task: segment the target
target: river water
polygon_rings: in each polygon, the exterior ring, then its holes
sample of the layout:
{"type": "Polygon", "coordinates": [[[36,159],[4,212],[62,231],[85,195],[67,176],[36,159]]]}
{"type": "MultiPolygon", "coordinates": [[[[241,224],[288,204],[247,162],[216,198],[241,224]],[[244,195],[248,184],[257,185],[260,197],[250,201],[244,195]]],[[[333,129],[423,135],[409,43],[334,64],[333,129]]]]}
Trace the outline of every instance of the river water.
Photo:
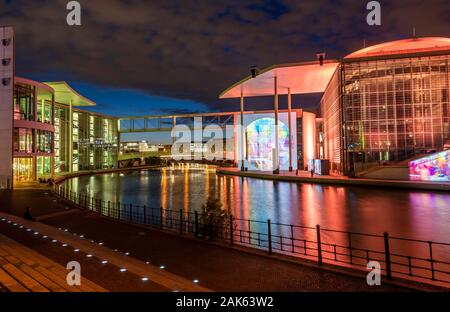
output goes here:
{"type": "Polygon", "coordinates": [[[319,224],[323,227],[337,230],[378,234],[388,232],[392,235],[418,239],[438,241],[450,241],[450,192],[411,191],[398,189],[336,186],[313,184],[301,184],[216,175],[214,167],[195,165],[186,165],[182,168],[136,171],[79,177],[66,181],[64,185],[77,192],[87,192],[97,198],[111,201],[157,208],[190,211],[200,210],[208,197],[219,198],[225,209],[229,209],[236,218],[248,219],[265,221],[270,218],[272,222],[310,226],[319,224]]]}

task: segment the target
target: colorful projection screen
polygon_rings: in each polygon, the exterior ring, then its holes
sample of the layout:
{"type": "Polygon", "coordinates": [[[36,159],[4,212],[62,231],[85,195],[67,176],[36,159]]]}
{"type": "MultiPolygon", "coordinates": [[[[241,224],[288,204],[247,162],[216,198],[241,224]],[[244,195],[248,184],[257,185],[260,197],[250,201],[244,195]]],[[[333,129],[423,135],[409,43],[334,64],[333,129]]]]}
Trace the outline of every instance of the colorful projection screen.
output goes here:
{"type": "Polygon", "coordinates": [[[450,150],[449,150],[434,154],[418,159],[414,161],[410,162],[409,166],[410,170],[410,179],[414,180],[425,181],[450,181],[450,150]]]}
{"type": "MultiPolygon", "coordinates": [[[[249,170],[253,170],[270,171],[274,169],[273,157],[273,153],[275,146],[275,123],[274,114],[249,114],[244,116],[245,137],[244,150],[245,164],[249,170]]],[[[279,128],[278,132],[279,142],[278,140],[280,170],[289,170],[289,132],[288,113],[279,113],[279,128]]],[[[297,153],[297,135],[296,113],[292,112],[291,116],[292,128],[292,162],[294,170],[297,168],[297,161],[296,157],[297,153]]],[[[238,151],[240,156],[241,143],[239,139],[238,146],[238,151]]]]}

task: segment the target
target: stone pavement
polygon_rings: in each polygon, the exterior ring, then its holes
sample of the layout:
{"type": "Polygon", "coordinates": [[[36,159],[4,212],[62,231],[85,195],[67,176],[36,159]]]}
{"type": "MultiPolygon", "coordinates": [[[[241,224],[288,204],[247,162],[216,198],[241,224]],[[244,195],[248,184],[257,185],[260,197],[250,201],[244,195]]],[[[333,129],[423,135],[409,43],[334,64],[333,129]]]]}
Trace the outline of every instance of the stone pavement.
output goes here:
{"type": "MultiPolygon", "coordinates": [[[[169,278],[178,278],[183,281],[196,282],[197,286],[216,291],[362,291],[405,291],[409,289],[384,283],[381,287],[369,287],[366,283],[365,275],[351,275],[299,263],[289,262],[272,257],[268,257],[198,240],[180,237],[171,234],[127,224],[103,218],[85,211],[73,210],[47,190],[16,190],[3,192],[0,196],[0,211],[21,216],[26,206],[31,206],[35,216],[39,217],[42,227],[56,235],[58,231],[72,237],[83,235],[85,242],[95,241],[92,245],[79,245],[90,252],[103,256],[106,248],[110,252],[116,250],[117,257],[121,255],[120,261],[126,260],[135,262],[125,262],[128,266],[148,264],[152,266],[151,274],[155,275],[160,270],[171,274],[169,278]]],[[[27,247],[40,250],[43,244],[36,245],[29,243],[27,247]]],[[[5,234],[16,240],[15,234],[10,232],[5,234]]],[[[176,290],[173,284],[166,291],[176,290]]],[[[102,285],[97,279],[92,280],[102,285]]]]}

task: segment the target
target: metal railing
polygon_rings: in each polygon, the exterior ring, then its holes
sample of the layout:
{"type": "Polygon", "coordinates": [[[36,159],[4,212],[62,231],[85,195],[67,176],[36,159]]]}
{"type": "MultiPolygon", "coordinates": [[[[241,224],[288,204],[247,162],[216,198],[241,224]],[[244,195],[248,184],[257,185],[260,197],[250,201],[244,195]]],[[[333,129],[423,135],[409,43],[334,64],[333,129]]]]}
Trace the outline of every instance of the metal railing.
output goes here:
{"type": "Polygon", "coordinates": [[[382,272],[387,278],[398,277],[417,280],[422,282],[435,283],[448,287],[450,283],[450,243],[445,243],[412,239],[391,236],[387,233],[379,235],[342,231],[323,228],[318,225],[314,227],[279,223],[236,218],[231,215],[225,220],[215,220],[200,213],[181,210],[174,210],[107,201],[93,197],[86,193],[76,193],[60,185],[56,185],[54,190],[57,195],[78,207],[86,209],[103,216],[143,226],[173,231],[180,235],[190,235],[200,238],[220,241],[232,245],[236,244],[266,250],[269,254],[276,253],[309,259],[316,262],[320,265],[326,263],[353,268],[363,268],[367,270],[368,263],[374,261],[380,263],[382,272]]]}

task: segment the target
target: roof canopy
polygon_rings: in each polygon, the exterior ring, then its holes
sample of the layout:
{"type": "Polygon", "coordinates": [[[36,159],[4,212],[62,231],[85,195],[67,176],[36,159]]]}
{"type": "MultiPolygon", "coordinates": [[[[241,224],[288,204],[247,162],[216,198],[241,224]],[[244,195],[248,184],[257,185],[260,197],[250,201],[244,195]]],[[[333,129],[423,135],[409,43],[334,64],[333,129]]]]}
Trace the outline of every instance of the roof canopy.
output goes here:
{"type": "Polygon", "coordinates": [[[413,38],[389,42],[368,47],[355,52],[345,57],[345,59],[374,57],[390,55],[409,54],[425,52],[444,51],[450,51],[450,38],[436,37],[425,37],[423,38],[413,38]]]}
{"type": "Polygon", "coordinates": [[[55,93],[55,102],[62,104],[77,106],[94,106],[97,104],[91,100],[86,98],[81,95],[76,91],[69,86],[65,81],[61,81],[59,82],[46,82],[45,84],[49,86],[54,89],[55,93]]]}
{"type": "Polygon", "coordinates": [[[278,94],[282,95],[288,93],[288,88],[290,88],[291,94],[299,94],[320,93],[324,92],[335,71],[340,62],[333,60],[325,60],[323,65],[321,66],[318,61],[280,65],[276,65],[263,70],[254,78],[249,76],[230,87],[220,94],[219,98],[223,99],[228,98],[237,98],[241,96],[241,91],[245,97],[267,96],[274,96],[274,77],[278,78],[278,94]]]}

